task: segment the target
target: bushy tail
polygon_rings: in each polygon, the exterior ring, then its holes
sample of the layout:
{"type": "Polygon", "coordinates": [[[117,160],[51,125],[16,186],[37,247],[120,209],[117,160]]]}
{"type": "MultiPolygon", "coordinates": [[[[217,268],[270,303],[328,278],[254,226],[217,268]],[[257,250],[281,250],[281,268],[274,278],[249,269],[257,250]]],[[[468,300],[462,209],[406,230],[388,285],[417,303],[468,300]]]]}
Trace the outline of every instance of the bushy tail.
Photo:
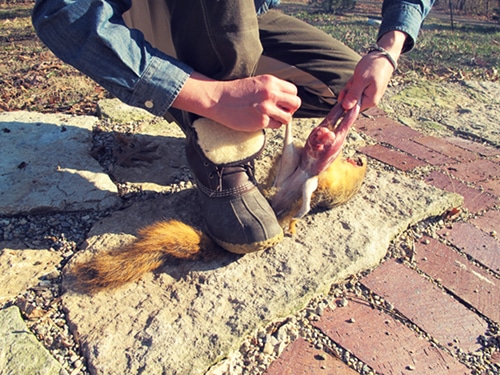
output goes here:
{"type": "Polygon", "coordinates": [[[181,222],[174,220],[168,220],[155,223],[139,231],[138,238],[131,243],[121,248],[97,254],[87,262],[75,264],[68,272],[75,290],[91,294],[104,289],[112,289],[129,282],[138,280],[141,276],[162,266],[171,257],[181,259],[193,259],[197,257],[201,249],[214,246],[211,239],[199,231],[181,222]]]}

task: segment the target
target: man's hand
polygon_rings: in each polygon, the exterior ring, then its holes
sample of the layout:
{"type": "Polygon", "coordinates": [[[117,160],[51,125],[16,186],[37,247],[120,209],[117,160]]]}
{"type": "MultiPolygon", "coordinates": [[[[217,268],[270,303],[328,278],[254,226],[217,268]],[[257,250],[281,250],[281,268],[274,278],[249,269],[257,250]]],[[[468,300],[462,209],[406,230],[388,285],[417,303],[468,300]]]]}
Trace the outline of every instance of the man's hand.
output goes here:
{"type": "Polygon", "coordinates": [[[279,128],[282,124],[290,123],[293,113],[301,106],[301,101],[297,94],[297,88],[293,84],[270,75],[263,75],[228,81],[216,81],[194,72],[186,83],[174,102],[173,107],[191,112],[209,118],[235,130],[246,131],[254,131],[266,128],[279,128]]]}
{"type": "MultiPolygon", "coordinates": [[[[394,70],[393,66],[387,57],[377,52],[373,52],[366,55],[359,61],[351,78],[339,95],[338,101],[341,102],[344,109],[348,110],[352,108],[359,102],[362,110],[375,106],[379,103],[388,85],[394,70]]],[[[399,57],[406,38],[406,34],[399,31],[392,31],[383,35],[378,41],[378,45],[386,50],[396,62],[399,57]]]]}
{"type": "Polygon", "coordinates": [[[365,55],[358,63],[352,76],[344,88],[339,95],[338,101],[342,103],[343,108],[347,111],[354,107],[360,101],[361,111],[377,105],[385,92],[391,78],[394,69],[391,63],[385,58],[374,53],[365,55]]]}

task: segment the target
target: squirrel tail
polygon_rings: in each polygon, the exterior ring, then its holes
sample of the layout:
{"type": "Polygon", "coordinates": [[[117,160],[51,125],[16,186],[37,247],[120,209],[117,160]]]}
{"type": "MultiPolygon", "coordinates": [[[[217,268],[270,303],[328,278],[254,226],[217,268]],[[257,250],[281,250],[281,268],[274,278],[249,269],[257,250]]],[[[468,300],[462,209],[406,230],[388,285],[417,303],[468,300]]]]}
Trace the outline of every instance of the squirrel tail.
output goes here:
{"type": "Polygon", "coordinates": [[[92,294],[104,289],[110,289],[118,287],[126,283],[138,280],[141,276],[162,266],[169,258],[188,259],[193,259],[198,256],[202,248],[210,248],[214,246],[211,239],[199,231],[177,220],[170,220],[157,222],[140,230],[137,239],[121,248],[114,249],[110,251],[96,254],[89,261],[76,264],[70,269],[69,274],[76,289],[82,292],[92,294]]]}

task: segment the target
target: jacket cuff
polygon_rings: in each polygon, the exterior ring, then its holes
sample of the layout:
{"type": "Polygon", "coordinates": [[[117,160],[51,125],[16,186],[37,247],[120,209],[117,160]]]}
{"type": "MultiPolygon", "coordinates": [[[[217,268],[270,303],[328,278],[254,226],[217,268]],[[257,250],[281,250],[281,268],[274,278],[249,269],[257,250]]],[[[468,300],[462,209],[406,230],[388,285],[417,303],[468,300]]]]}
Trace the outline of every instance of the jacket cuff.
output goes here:
{"type": "Polygon", "coordinates": [[[419,7],[406,4],[399,4],[390,7],[384,11],[382,23],[379,29],[377,40],[387,32],[395,30],[405,32],[408,36],[402,49],[402,53],[405,53],[413,49],[418,36],[418,34],[422,24],[423,18],[422,12],[417,8],[419,7]]]}
{"type": "Polygon", "coordinates": [[[144,109],[156,116],[163,116],[167,111],[175,100],[180,91],[191,74],[194,69],[176,60],[172,59],[166,56],[153,56],[148,66],[140,79],[137,83],[129,99],[125,101],[127,104],[144,109]]]}

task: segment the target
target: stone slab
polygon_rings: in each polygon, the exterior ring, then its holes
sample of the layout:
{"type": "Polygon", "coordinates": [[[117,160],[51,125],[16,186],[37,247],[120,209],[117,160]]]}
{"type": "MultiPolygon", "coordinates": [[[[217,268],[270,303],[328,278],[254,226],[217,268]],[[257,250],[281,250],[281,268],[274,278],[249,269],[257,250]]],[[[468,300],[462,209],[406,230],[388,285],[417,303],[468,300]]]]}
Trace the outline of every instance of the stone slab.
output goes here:
{"type": "Polygon", "coordinates": [[[160,117],[156,117],[141,109],[129,106],[116,99],[105,99],[98,102],[99,112],[103,118],[109,119],[115,124],[139,123],[138,129],[132,134],[116,134],[115,143],[107,146],[113,148],[118,161],[113,167],[111,174],[114,180],[132,186],[138,187],[143,191],[166,192],[170,191],[172,185],[181,182],[188,182],[190,177],[190,171],[185,155],[185,135],[178,126],[160,117]]]}
{"type": "Polygon", "coordinates": [[[127,124],[140,121],[150,122],[155,120],[155,116],[143,109],[137,107],[133,107],[128,105],[116,98],[111,99],[103,99],[99,101],[97,109],[99,117],[108,119],[116,123],[127,124]]]}
{"type": "Polygon", "coordinates": [[[41,114],[28,112],[0,112],[0,148],[2,152],[0,163],[0,215],[12,215],[44,212],[90,210],[101,210],[116,206],[119,202],[116,186],[95,160],[90,155],[92,128],[97,121],[96,117],[41,114]]]}
{"type": "Polygon", "coordinates": [[[0,305],[15,297],[25,290],[38,284],[40,278],[56,270],[56,266],[61,262],[62,256],[55,251],[30,249],[14,250],[19,247],[7,242],[0,242],[0,285],[2,286],[0,290],[0,305]]]}
{"type": "Polygon", "coordinates": [[[19,309],[14,306],[0,310],[0,374],[28,374],[51,375],[63,375],[67,373],[58,362],[50,354],[29,330],[22,318],[19,309]]]}
{"type": "MultiPolygon", "coordinates": [[[[115,290],[102,292],[92,296],[78,294],[70,289],[63,295],[63,304],[75,336],[80,338],[80,343],[92,373],[111,375],[142,371],[149,373],[203,374],[212,366],[240,346],[246,335],[271,322],[297,312],[313,298],[328,291],[332,283],[342,280],[349,275],[376,266],[384,256],[391,240],[410,225],[430,216],[438,215],[461,203],[461,198],[400,175],[378,171],[369,171],[362,189],[348,204],[329,211],[315,212],[299,223],[296,236],[286,238],[281,244],[267,251],[239,256],[221,251],[204,261],[178,261],[164,267],[161,271],[145,275],[140,281],[115,290]]],[[[129,241],[140,228],[160,219],[176,218],[201,228],[195,192],[189,189],[174,194],[135,204],[100,221],[89,234],[85,252],[79,254],[80,261],[94,252],[106,250],[129,241]]]]}

